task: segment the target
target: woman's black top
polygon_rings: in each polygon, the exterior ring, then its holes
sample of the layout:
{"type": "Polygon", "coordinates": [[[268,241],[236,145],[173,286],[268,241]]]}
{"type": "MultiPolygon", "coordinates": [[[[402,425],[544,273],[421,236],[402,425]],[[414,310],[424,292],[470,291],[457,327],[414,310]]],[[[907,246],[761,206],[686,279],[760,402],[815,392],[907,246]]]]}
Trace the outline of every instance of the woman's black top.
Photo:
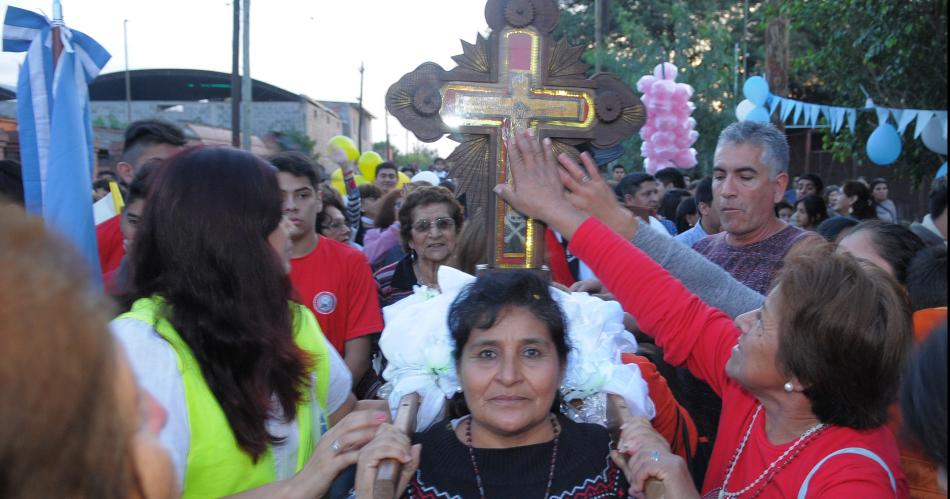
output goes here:
{"type": "MultiPolygon", "coordinates": [[[[622,471],[614,465],[609,456],[610,438],[606,429],[598,425],[576,423],[559,414],[558,418],[561,428],[550,498],[612,498],[627,497],[628,483],[622,471]]],[[[421,464],[403,497],[429,499],[480,498],[471,458],[467,446],[457,438],[449,420],[434,424],[429,430],[414,436],[414,443],[422,443],[421,464]]],[[[553,442],[506,449],[475,449],[475,457],[483,482],[485,497],[493,499],[540,499],[546,490],[553,451],[553,442]]]]}

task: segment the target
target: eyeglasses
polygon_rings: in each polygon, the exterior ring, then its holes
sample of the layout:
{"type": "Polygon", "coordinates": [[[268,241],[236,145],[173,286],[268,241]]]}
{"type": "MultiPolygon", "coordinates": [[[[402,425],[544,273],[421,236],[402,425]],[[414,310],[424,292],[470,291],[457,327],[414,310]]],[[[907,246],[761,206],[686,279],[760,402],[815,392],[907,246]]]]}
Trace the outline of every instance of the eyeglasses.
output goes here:
{"type": "Polygon", "coordinates": [[[434,220],[424,219],[417,220],[413,225],[413,230],[419,233],[426,233],[430,231],[433,225],[440,231],[445,231],[455,227],[455,223],[454,219],[447,217],[441,217],[434,220]]]}

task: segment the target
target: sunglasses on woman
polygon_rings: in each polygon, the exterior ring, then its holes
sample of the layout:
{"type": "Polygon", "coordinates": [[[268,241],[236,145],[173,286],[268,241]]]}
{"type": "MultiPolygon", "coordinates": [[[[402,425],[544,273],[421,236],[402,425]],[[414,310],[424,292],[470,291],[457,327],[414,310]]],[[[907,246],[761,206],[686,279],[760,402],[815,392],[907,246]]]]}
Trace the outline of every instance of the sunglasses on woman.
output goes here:
{"type": "Polygon", "coordinates": [[[413,230],[419,233],[426,233],[430,231],[433,225],[440,231],[445,231],[454,227],[455,223],[454,219],[447,217],[441,217],[434,220],[424,219],[417,220],[413,225],[413,230]]]}

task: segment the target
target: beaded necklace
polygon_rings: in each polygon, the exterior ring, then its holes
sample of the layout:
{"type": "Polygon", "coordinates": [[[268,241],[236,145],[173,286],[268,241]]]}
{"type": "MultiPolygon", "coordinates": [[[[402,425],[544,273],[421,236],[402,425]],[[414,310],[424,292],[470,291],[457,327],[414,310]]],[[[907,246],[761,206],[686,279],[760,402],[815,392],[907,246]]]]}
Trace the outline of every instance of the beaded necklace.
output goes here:
{"type": "MultiPolygon", "coordinates": [[[[472,421],[470,416],[467,421],[466,432],[466,444],[475,475],[477,485],[481,499],[486,499],[483,482],[476,460],[471,435],[472,421]]],[[[549,497],[553,481],[558,451],[559,434],[560,432],[556,422],[556,418],[552,415],[550,419],[554,433],[553,448],[552,456],[546,489],[543,497],[546,499],[549,497]]]]}
{"type": "Polygon", "coordinates": [[[703,499],[713,499],[736,498],[752,490],[764,480],[761,487],[751,497],[756,497],[775,475],[798,455],[804,447],[828,426],[823,423],[816,424],[807,430],[778,458],[774,461],[753,481],[741,490],[734,492],[727,492],[726,488],[746,444],[757,419],[763,408],[759,405],[756,410],[742,440],[730,462],[729,466],[721,487],[705,495],[703,499]]]}

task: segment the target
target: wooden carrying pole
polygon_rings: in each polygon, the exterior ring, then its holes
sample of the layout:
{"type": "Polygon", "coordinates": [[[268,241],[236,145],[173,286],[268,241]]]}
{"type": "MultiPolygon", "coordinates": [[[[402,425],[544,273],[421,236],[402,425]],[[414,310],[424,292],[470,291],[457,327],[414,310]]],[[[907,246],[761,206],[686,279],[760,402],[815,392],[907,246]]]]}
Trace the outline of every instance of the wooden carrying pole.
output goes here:
{"type": "MultiPolygon", "coordinates": [[[[380,464],[374,486],[373,499],[394,499],[396,495],[403,464],[394,459],[387,459],[380,464]]],[[[407,435],[411,435],[416,422],[416,417],[420,401],[419,393],[412,393],[401,398],[393,425],[407,435]]]]}
{"type": "MultiPolygon", "coordinates": [[[[376,479],[374,484],[373,499],[395,499],[402,468],[402,464],[398,460],[389,459],[382,462],[378,470],[376,479]]],[[[607,427],[613,437],[615,442],[619,440],[620,430],[624,422],[634,417],[622,396],[608,395],[607,427]]],[[[409,435],[415,423],[420,400],[419,394],[413,393],[405,396],[401,399],[394,423],[396,428],[409,435]]],[[[661,481],[654,479],[649,479],[646,484],[644,493],[647,499],[663,499],[665,494],[665,489],[661,481]]]]}
{"type": "MultiPolygon", "coordinates": [[[[625,422],[633,418],[633,414],[622,397],[614,394],[608,394],[607,421],[607,429],[610,432],[614,442],[619,442],[621,428],[625,422]]],[[[647,499],[662,499],[665,495],[665,488],[662,482],[656,479],[647,479],[644,489],[644,494],[647,499]]]]}

